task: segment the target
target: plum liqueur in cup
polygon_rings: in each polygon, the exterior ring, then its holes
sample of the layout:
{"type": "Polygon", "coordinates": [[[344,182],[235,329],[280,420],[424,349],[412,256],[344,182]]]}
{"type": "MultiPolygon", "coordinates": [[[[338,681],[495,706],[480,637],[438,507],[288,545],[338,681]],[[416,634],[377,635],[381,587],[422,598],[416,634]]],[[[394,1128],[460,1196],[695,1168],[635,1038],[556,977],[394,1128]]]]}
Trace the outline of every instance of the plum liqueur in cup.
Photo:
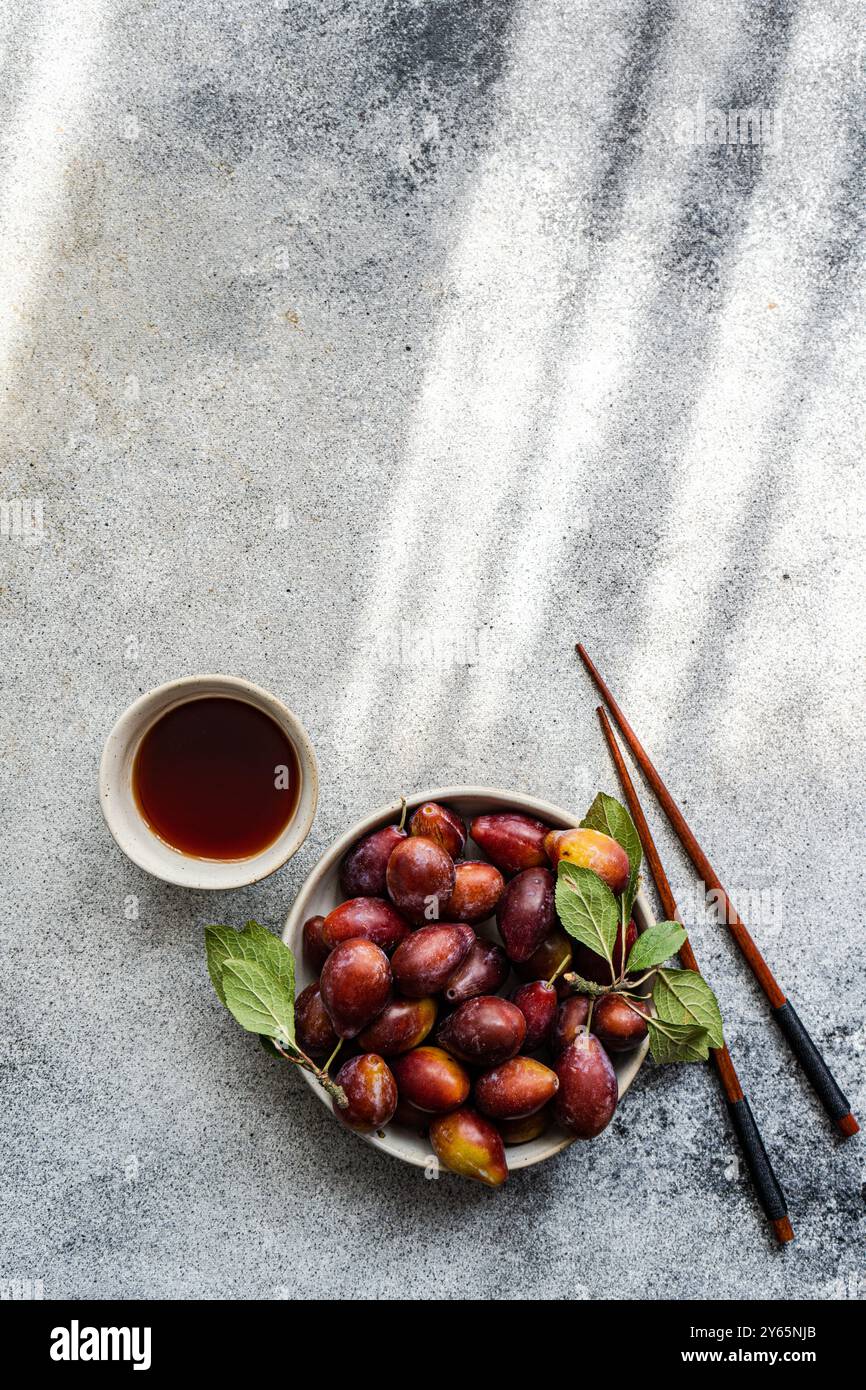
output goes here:
{"type": "Polygon", "coordinates": [[[286,733],[267,712],[243,700],[222,696],[208,696],[186,701],[167,710],[146,732],[137,750],[132,769],[132,789],[138,811],[152,832],[180,854],[206,860],[235,861],[258,855],[277,840],[293,818],[298,805],[301,777],[297,754],[286,733]]]}
{"type": "Polygon", "coordinates": [[[299,718],[276,695],[240,677],[218,674],[184,676],[141,694],[119,717],[105,741],[99,767],[99,797],[106,823],[121,849],[141,868],[167,883],[197,890],[227,890],[258,882],[284,865],[302,845],[312,827],[318,796],[318,774],[314,750],[299,718]]]}

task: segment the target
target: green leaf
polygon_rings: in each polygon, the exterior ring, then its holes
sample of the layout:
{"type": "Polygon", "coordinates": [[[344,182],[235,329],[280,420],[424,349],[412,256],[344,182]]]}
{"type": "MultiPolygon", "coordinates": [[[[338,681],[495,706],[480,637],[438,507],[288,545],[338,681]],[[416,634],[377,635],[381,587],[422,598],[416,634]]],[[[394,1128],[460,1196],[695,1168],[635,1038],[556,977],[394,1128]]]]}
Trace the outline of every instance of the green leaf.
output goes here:
{"type": "Polygon", "coordinates": [[[710,1041],[705,1029],[696,1025],[673,1023],[649,1017],[647,1023],[651,1053],[657,1063],[670,1063],[704,1061],[708,1056],[710,1041]]]}
{"type": "Polygon", "coordinates": [[[581,828],[592,828],[610,836],[617,841],[626,852],[630,866],[629,881],[623,895],[629,915],[633,905],[637,890],[640,869],[643,857],[640,839],[629,812],[618,800],[599,791],[581,824],[581,828]]]}
{"type": "Polygon", "coordinates": [[[566,861],[560,861],[555,896],[556,910],[567,933],[611,962],[619,921],[619,906],[611,890],[592,870],[566,861]]]}
{"type": "Polygon", "coordinates": [[[253,952],[254,959],[263,966],[269,964],[276,975],[289,991],[294,1002],[295,992],[295,960],[291,949],[277,936],[256,921],[249,921],[240,935],[244,938],[248,936],[253,952]]]}
{"type": "Polygon", "coordinates": [[[271,970],[250,960],[229,959],[223,963],[222,980],[226,1005],[240,1025],[248,1031],[291,1045],[294,1040],[294,1001],[284,982],[271,970]]]}
{"type": "Polygon", "coordinates": [[[292,952],[279,938],[255,921],[249,921],[241,932],[224,925],[209,926],[205,930],[207,965],[214,988],[222,1003],[226,1004],[222,978],[225,961],[230,958],[251,961],[271,971],[289,991],[293,1001],[295,993],[294,960],[292,952]]]}
{"type": "Polygon", "coordinates": [[[687,933],[680,923],[671,921],[656,924],[650,927],[640,935],[632,948],[628,958],[627,967],[628,973],[635,974],[660,964],[676,955],[687,937],[687,933]]]}
{"type": "Polygon", "coordinates": [[[653,990],[653,1003],[658,1018],[671,1024],[688,1025],[700,1027],[706,1031],[711,1046],[715,1049],[724,1045],[722,1016],[715,995],[701,975],[691,970],[658,969],[653,990]]]}
{"type": "Polygon", "coordinates": [[[231,940],[239,938],[239,933],[230,927],[219,925],[212,925],[205,928],[205,940],[207,967],[214,989],[224,1006],[226,1002],[222,982],[223,963],[232,955],[231,940]]]}

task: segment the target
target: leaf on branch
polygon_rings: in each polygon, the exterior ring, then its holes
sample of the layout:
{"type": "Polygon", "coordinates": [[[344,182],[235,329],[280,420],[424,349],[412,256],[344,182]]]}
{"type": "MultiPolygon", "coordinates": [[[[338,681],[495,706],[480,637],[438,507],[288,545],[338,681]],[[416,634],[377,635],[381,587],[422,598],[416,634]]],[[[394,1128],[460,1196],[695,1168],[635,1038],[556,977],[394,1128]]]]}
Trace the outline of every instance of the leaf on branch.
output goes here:
{"type": "Polygon", "coordinates": [[[711,1046],[715,1049],[724,1045],[722,1016],[715,995],[701,975],[691,970],[658,969],[653,989],[653,1002],[658,1019],[673,1024],[696,1026],[705,1030],[711,1046]]]}
{"type": "Polygon", "coordinates": [[[291,951],[279,938],[255,921],[249,921],[241,931],[222,925],[209,926],[205,930],[207,966],[215,991],[223,1004],[227,1004],[223,986],[223,969],[227,959],[246,960],[257,964],[273,973],[289,992],[293,1002],[295,994],[294,956],[291,951]]]}
{"type": "Polygon", "coordinates": [[[647,1021],[651,1054],[656,1062],[661,1064],[702,1061],[708,1058],[710,1042],[706,1029],[693,1025],[672,1023],[649,1017],[647,1021]]]}
{"type": "Polygon", "coordinates": [[[598,954],[611,961],[619,920],[619,906],[611,890],[593,870],[565,861],[559,863],[555,898],[557,912],[566,932],[598,954]]]}
{"type": "Polygon", "coordinates": [[[623,894],[627,913],[630,914],[636,896],[643,855],[640,839],[633,821],[626,807],[614,798],[599,791],[581,824],[581,828],[591,828],[606,834],[617,841],[625,851],[629,859],[630,869],[629,881],[623,894]]]}
{"type": "Polygon", "coordinates": [[[277,977],[273,971],[251,960],[226,959],[223,965],[222,980],[226,1005],[239,1024],[248,1031],[276,1039],[290,1046],[294,1043],[294,1001],[284,982],[277,977]]]}
{"type": "Polygon", "coordinates": [[[660,964],[676,955],[687,938],[687,933],[680,923],[671,921],[656,924],[650,927],[639,936],[629,954],[627,965],[628,973],[635,974],[660,964]]]}

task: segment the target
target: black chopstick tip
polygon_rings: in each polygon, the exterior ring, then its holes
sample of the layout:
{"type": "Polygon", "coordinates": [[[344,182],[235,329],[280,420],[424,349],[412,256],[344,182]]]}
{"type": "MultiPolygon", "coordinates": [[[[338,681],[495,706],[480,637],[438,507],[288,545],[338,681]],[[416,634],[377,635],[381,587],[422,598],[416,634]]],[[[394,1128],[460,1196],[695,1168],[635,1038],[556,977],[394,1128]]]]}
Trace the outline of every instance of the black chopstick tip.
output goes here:
{"type": "Polygon", "coordinates": [[[838,1127],[844,1137],[849,1138],[859,1132],[859,1125],[852,1113],[850,1112],[837,1121],[838,1127]]]}
{"type": "Polygon", "coordinates": [[[786,1244],[794,1239],[794,1232],[789,1217],[786,1215],[771,1222],[777,1238],[780,1244],[786,1244]]]}

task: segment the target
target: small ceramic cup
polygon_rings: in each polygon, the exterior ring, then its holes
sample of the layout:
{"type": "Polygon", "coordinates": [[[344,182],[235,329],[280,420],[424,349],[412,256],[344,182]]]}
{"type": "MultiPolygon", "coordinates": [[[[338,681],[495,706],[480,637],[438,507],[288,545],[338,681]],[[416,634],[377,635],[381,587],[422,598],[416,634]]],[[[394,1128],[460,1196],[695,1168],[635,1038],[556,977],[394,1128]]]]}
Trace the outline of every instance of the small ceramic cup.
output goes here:
{"type": "Polygon", "coordinates": [[[169,682],[141,696],[120,717],[106,740],[100,763],[99,788],[101,808],[110,831],[125,854],[142,869],[166,882],[194,889],[226,890],[244,886],[269,876],[295,854],[306,838],[313,823],[318,797],[318,772],[314,750],[299,718],[271,693],[240,678],[220,675],[198,675],[169,682]],[[210,860],[189,856],[169,846],[150,829],[138,809],[132,787],[132,772],[136,752],[145,733],[170,708],[196,698],[220,696],[243,700],[268,714],[290,739],[297,756],[300,778],[298,802],[290,822],[273,843],[256,855],[234,860],[210,860]]]}

